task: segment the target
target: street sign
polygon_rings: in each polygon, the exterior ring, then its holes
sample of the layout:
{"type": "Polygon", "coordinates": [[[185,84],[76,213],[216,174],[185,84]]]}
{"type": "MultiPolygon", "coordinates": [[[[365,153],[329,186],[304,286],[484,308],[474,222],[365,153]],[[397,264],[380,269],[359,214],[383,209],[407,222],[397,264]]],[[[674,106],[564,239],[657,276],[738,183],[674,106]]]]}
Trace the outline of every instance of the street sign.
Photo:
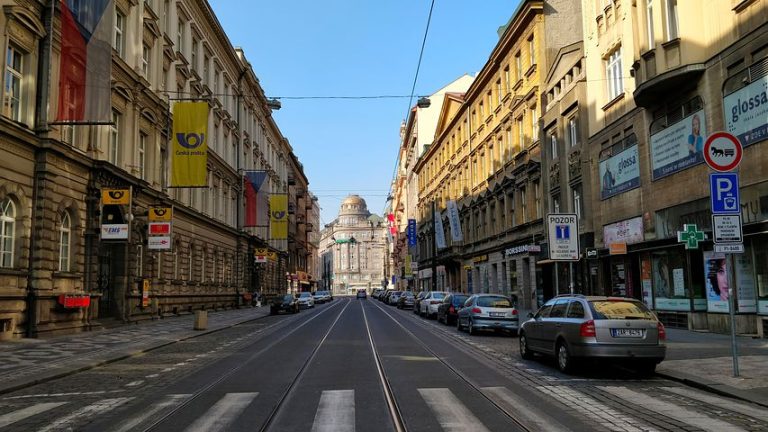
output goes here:
{"type": "Polygon", "coordinates": [[[727,213],[740,213],[739,180],[738,173],[732,172],[727,173],[710,173],[711,206],[712,213],[718,214],[727,213]]]}
{"type": "Polygon", "coordinates": [[[731,254],[738,253],[744,253],[744,244],[729,243],[731,244],[714,244],[714,251],[718,253],[727,253],[731,254]]]}
{"type": "Polygon", "coordinates": [[[684,224],[684,231],[677,231],[677,242],[685,242],[685,249],[698,249],[698,243],[706,239],[704,232],[697,229],[697,225],[693,224],[684,224]]]}
{"type": "Polygon", "coordinates": [[[743,153],[743,148],[739,140],[734,136],[725,132],[715,132],[708,137],[705,143],[703,151],[703,155],[706,162],[713,170],[721,172],[731,171],[737,167],[741,161],[743,153]]]}
{"type": "Polygon", "coordinates": [[[716,244],[731,243],[743,243],[741,218],[741,214],[712,214],[712,224],[714,236],[714,241],[716,244]]]}
{"type": "Polygon", "coordinates": [[[627,244],[622,242],[623,243],[613,243],[609,244],[609,255],[626,255],[627,253],[627,244]]]}
{"type": "Polygon", "coordinates": [[[591,259],[597,259],[598,257],[598,250],[595,248],[587,248],[586,251],[586,258],[591,259]]]}
{"type": "Polygon", "coordinates": [[[576,214],[548,214],[547,219],[550,248],[550,259],[557,261],[579,261],[579,243],[578,222],[576,214]]]}
{"type": "Polygon", "coordinates": [[[149,235],[169,235],[171,231],[171,222],[150,222],[148,225],[148,231],[149,235]]]}
{"type": "Polygon", "coordinates": [[[153,250],[171,250],[171,240],[170,236],[151,236],[147,238],[148,244],[148,249],[153,250]]]}

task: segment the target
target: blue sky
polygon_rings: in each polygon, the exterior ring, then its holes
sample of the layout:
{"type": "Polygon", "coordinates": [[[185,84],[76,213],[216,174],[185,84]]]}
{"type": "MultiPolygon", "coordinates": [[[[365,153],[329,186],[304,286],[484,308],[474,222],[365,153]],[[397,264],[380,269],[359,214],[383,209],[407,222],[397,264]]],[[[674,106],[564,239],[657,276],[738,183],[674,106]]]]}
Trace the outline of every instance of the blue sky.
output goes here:
{"type": "MultiPolygon", "coordinates": [[[[313,0],[257,1],[209,0],[232,44],[243,48],[268,96],[349,96],[410,95],[431,0],[313,0]]],[[[399,143],[399,127],[408,110],[408,98],[393,99],[333,100],[282,100],[282,109],[273,114],[284,136],[288,138],[304,168],[310,183],[310,190],[320,198],[322,224],[329,223],[336,217],[341,200],[352,192],[365,197],[371,212],[382,214],[395,165],[399,143]]],[[[465,73],[474,74],[482,68],[498,39],[496,30],[507,21],[518,5],[518,0],[436,0],[415,94],[428,95],[465,73]]]]}

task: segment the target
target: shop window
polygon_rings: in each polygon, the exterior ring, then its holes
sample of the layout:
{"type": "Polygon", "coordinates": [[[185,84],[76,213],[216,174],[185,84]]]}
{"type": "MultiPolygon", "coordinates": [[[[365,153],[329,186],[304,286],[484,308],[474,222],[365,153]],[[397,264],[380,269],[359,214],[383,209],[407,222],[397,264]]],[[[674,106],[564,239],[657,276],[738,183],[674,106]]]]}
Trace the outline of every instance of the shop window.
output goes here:
{"type": "Polygon", "coordinates": [[[15,203],[7,196],[4,200],[0,201],[0,267],[7,268],[13,267],[14,259],[16,210],[15,203]]]}

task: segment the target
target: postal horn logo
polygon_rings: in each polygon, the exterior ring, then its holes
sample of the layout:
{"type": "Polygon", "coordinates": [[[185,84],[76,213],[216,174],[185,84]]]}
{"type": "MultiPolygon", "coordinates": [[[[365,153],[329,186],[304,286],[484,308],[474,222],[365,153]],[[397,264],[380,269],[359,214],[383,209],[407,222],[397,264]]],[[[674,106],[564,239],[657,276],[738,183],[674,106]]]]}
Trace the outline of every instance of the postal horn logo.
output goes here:
{"type": "Polygon", "coordinates": [[[193,132],[187,133],[180,132],[176,134],[177,140],[182,147],[192,150],[202,145],[205,141],[205,134],[203,133],[198,134],[193,132]]]}
{"type": "Polygon", "coordinates": [[[111,190],[113,191],[108,191],[108,195],[111,199],[116,200],[120,200],[124,197],[125,193],[125,191],[121,190],[111,190]]]}
{"type": "Polygon", "coordinates": [[[281,210],[277,211],[273,211],[272,213],[272,217],[277,220],[281,220],[286,217],[286,212],[281,210]]]}
{"type": "Polygon", "coordinates": [[[159,217],[164,217],[167,212],[167,210],[166,209],[158,208],[154,208],[153,210],[154,214],[158,216],[159,217]]]}

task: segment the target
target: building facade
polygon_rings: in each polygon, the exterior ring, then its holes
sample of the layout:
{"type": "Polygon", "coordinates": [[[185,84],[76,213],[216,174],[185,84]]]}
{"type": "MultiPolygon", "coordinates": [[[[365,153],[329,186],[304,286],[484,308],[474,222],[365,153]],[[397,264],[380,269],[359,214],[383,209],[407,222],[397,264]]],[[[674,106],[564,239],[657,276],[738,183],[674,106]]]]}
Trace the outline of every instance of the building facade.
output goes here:
{"type": "Polygon", "coordinates": [[[243,228],[242,169],[267,170],[264,193],[288,192],[291,150],[274,121],[265,94],[243,53],[231,45],[208,3],[194,0],[115,1],[113,34],[111,108],[110,124],[54,124],[59,99],[58,88],[62,37],[59,2],[29,1],[3,1],[2,30],[7,59],[3,76],[6,102],[0,121],[4,157],[0,165],[0,337],[15,337],[87,330],[108,319],[131,321],[204,308],[237,307],[255,290],[284,292],[288,240],[270,240],[266,228],[243,228]],[[201,100],[209,103],[207,188],[168,188],[169,147],[173,105],[179,100],[201,100]],[[101,239],[101,191],[110,188],[130,190],[129,240],[112,243],[101,239]],[[151,206],[173,207],[172,248],[166,252],[148,249],[148,212],[151,206]],[[252,260],[255,247],[268,247],[278,253],[278,260],[257,268],[252,260]]]}
{"type": "Polygon", "coordinates": [[[387,225],[382,217],[369,213],[365,200],[357,195],[350,195],[342,201],[337,219],[325,226],[320,235],[320,255],[323,265],[322,280],[324,288],[332,290],[335,295],[350,295],[363,288],[370,293],[371,289],[386,286],[385,265],[387,258],[387,225]]]}

